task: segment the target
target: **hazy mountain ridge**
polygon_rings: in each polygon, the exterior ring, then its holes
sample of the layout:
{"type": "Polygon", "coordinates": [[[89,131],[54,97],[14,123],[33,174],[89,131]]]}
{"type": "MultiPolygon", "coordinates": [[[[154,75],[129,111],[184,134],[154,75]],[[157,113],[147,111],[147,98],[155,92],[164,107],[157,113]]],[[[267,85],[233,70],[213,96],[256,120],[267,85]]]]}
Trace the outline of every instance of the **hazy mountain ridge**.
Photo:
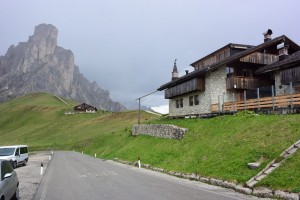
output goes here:
{"type": "Polygon", "coordinates": [[[28,38],[28,42],[20,42],[17,46],[11,45],[4,56],[0,56],[0,101],[5,101],[11,98],[34,92],[48,92],[80,102],[84,102],[105,110],[114,111],[119,111],[126,110],[126,107],[117,102],[113,102],[109,96],[109,91],[100,88],[96,82],[92,83],[86,79],[74,62],[74,56],[72,52],[61,47],[57,46],[57,41],[58,29],[52,25],[42,24],[35,27],[34,34],[28,38]]]}

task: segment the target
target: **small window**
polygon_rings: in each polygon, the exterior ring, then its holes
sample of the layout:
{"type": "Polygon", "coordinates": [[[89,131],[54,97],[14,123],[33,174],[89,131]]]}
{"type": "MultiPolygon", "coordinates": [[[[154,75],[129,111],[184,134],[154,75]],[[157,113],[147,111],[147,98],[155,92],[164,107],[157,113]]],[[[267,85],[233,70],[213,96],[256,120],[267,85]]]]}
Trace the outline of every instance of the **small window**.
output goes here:
{"type": "Polygon", "coordinates": [[[220,60],[222,60],[224,59],[224,52],[222,52],[219,54],[220,60]]]}
{"type": "Polygon", "coordinates": [[[226,67],[226,71],[227,77],[229,77],[233,76],[234,72],[234,68],[228,67],[226,67]]]}
{"type": "Polygon", "coordinates": [[[15,156],[19,156],[20,155],[19,152],[19,148],[17,148],[15,154],[15,156]]]}
{"type": "Polygon", "coordinates": [[[183,107],[183,99],[180,99],[180,107],[183,107]]]}
{"type": "Polygon", "coordinates": [[[176,108],[179,108],[179,100],[176,100],[176,108]]]}
{"type": "Polygon", "coordinates": [[[243,76],[246,77],[250,77],[250,71],[246,69],[243,69],[243,76]]]}
{"type": "Polygon", "coordinates": [[[230,56],[230,50],[228,49],[229,50],[225,50],[225,58],[226,58],[230,56]]]}
{"type": "Polygon", "coordinates": [[[193,96],[190,96],[189,99],[189,105],[192,106],[194,105],[193,98],[193,96]]]}
{"type": "Polygon", "coordinates": [[[216,54],[214,57],[214,61],[216,62],[219,61],[219,54],[216,54]]]}
{"type": "Polygon", "coordinates": [[[199,95],[195,95],[194,98],[194,105],[199,105],[199,95]]]}
{"type": "Polygon", "coordinates": [[[20,149],[20,153],[23,154],[28,153],[28,151],[27,147],[21,147],[20,149]]]}

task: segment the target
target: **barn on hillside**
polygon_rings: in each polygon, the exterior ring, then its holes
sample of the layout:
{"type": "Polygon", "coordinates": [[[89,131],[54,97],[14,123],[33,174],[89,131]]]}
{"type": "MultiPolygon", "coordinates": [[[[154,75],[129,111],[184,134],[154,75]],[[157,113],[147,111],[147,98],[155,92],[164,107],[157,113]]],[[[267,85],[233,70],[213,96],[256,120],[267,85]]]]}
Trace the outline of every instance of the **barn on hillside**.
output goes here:
{"type": "Polygon", "coordinates": [[[89,105],[85,103],[81,103],[83,104],[78,105],[73,108],[75,112],[82,112],[91,113],[95,113],[97,110],[97,108],[93,106],[89,105]]]}

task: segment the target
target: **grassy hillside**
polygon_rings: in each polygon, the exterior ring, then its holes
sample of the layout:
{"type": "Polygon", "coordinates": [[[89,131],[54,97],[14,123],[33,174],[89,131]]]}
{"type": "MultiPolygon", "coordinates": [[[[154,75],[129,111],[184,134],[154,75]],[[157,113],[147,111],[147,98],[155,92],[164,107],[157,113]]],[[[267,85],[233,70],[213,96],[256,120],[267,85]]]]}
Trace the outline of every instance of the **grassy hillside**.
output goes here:
{"type": "MultiPolygon", "coordinates": [[[[57,149],[80,150],[86,150],[93,144],[98,144],[104,138],[108,137],[115,141],[114,136],[122,134],[127,130],[128,135],[131,124],[137,122],[137,112],[130,111],[122,113],[99,112],[95,114],[87,114],[65,115],[65,111],[71,110],[78,103],[63,99],[70,105],[67,105],[56,97],[45,93],[38,93],[25,96],[0,105],[0,137],[1,135],[0,145],[4,145],[20,143],[28,144],[32,150],[43,150],[52,148],[57,149]]],[[[153,119],[155,116],[145,113],[141,115],[142,121],[146,119],[153,119]]]]}
{"type": "MultiPolygon", "coordinates": [[[[94,152],[99,156],[110,159],[116,157],[121,159],[133,161],[140,157],[143,163],[147,163],[170,170],[185,172],[194,172],[204,176],[213,177],[243,183],[259,172],[266,164],[279,155],[282,151],[300,138],[300,115],[282,115],[233,116],[226,116],[209,119],[187,119],[171,120],[162,118],[143,112],[141,116],[143,123],[156,123],[173,124],[190,129],[181,141],[143,136],[132,137],[130,133],[131,125],[137,122],[137,111],[131,111],[119,113],[100,112],[93,114],[64,115],[64,111],[68,110],[78,103],[67,101],[70,105],[66,105],[56,97],[46,94],[31,94],[0,105],[0,145],[18,144],[22,143],[28,144],[31,150],[60,149],[82,151],[93,156],[94,152]],[[250,170],[247,166],[247,162],[253,162],[263,160],[262,166],[257,170],[250,170]]],[[[284,166],[275,171],[272,175],[264,180],[261,185],[300,193],[300,173],[299,169],[300,157],[298,153],[286,162],[284,166]]]]}

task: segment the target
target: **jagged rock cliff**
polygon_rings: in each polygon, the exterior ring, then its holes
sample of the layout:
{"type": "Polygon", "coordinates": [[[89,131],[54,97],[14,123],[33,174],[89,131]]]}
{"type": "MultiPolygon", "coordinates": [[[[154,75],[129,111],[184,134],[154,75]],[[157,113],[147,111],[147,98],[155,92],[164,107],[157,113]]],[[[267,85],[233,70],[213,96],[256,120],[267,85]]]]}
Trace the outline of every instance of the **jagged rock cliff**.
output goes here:
{"type": "Polygon", "coordinates": [[[81,103],[85,102],[98,108],[110,111],[118,111],[127,110],[124,106],[117,102],[113,102],[109,96],[109,91],[101,89],[96,82],[90,83],[80,72],[78,66],[75,65],[73,52],[57,46],[57,38],[58,32],[57,28],[49,24],[42,24],[35,27],[34,34],[30,36],[28,42],[22,42],[15,46],[10,46],[7,52],[4,56],[0,56],[0,102],[2,102],[15,97],[34,92],[48,92],[60,96],[75,100],[81,103]]]}

